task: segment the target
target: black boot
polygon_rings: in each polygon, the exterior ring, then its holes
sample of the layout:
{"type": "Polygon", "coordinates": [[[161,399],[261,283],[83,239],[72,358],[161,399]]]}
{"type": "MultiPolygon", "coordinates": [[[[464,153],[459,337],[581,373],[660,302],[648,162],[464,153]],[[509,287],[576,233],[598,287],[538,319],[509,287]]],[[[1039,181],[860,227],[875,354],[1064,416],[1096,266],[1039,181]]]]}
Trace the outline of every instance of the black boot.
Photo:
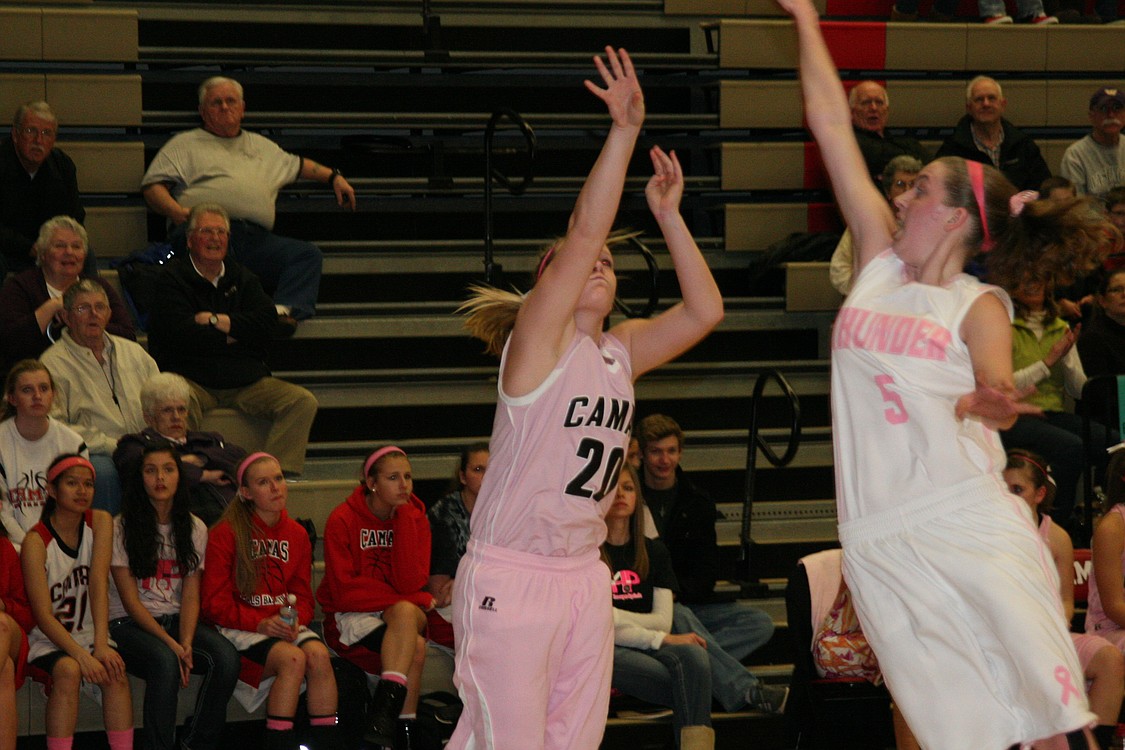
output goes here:
{"type": "Polygon", "coordinates": [[[295,750],[298,746],[295,732],[293,729],[281,730],[273,730],[267,729],[265,732],[265,750],[295,750]]]}
{"type": "Polygon", "coordinates": [[[310,725],[308,729],[308,738],[311,746],[311,750],[341,750],[343,747],[339,724],[333,725],[310,725]]]}
{"type": "Polygon", "coordinates": [[[426,748],[443,747],[443,738],[430,727],[413,719],[399,719],[397,723],[397,730],[394,750],[422,750],[426,748]]]}
{"type": "Polygon", "coordinates": [[[382,678],[376,687],[367,719],[364,741],[375,746],[393,747],[395,743],[397,717],[401,712],[406,698],[407,686],[382,678]]]}

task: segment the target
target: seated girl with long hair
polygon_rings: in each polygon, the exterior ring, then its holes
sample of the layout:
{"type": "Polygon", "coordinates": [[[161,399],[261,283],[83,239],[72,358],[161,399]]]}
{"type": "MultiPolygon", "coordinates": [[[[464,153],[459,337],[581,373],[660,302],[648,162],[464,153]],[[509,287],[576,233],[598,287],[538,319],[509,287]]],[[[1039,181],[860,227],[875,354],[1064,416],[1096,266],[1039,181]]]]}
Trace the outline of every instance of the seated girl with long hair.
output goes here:
{"type": "Polygon", "coordinates": [[[311,573],[312,550],[307,531],[287,515],[288,486],[277,459],[259,451],[242,460],[237,473],[238,494],[225,511],[221,521],[211,529],[204,566],[202,607],[205,620],[217,626],[244,658],[263,666],[261,690],[268,690],[267,705],[265,750],[297,750],[294,722],[301,686],[306,685],[312,750],[337,746],[337,690],[330,654],[318,635],[307,627],[314,613],[311,573]],[[282,619],[282,608],[292,595],[297,623],[289,623],[282,619]]]}
{"type": "Polygon", "coordinates": [[[110,568],[115,585],[110,592],[111,632],[130,672],[146,681],[143,736],[150,750],[215,748],[226,719],[227,704],[239,675],[239,657],[232,644],[208,625],[199,623],[201,574],[208,534],[204,523],[189,511],[191,500],[186,484],[182,482],[179,453],[169,444],[154,443],[145,447],[131,474],[126,475],[122,512],[115,518],[113,554],[110,568]],[[178,689],[187,686],[191,673],[204,675],[193,710],[177,745],[175,734],[178,689]]]}

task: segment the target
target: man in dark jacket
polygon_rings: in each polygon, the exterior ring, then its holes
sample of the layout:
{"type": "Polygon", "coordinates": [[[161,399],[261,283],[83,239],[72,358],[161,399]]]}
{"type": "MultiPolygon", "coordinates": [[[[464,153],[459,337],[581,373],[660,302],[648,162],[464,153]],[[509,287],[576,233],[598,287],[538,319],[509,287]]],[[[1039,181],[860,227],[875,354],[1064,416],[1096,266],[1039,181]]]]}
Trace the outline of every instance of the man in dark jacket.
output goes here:
{"type": "Polygon", "coordinates": [[[924,164],[930,160],[930,154],[915,138],[908,136],[893,136],[886,131],[889,109],[889,98],[886,89],[876,81],[869,80],[858,83],[849,93],[849,104],[852,114],[853,127],[859,147],[874,181],[881,184],[884,167],[897,156],[906,155],[912,156],[924,164]]]}
{"type": "MultiPolygon", "coordinates": [[[[46,102],[39,101],[22,104],[16,112],[9,138],[0,139],[0,273],[21,271],[34,265],[33,247],[42,224],[56,215],[67,215],[82,223],[85,217],[78,190],[76,168],[69,156],[55,146],[58,129],[57,119],[46,102]]],[[[92,262],[86,266],[88,275],[94,275],[92,262]]]]}
{"type": "Polygon", "coordinates": [[[272,422],[264,449],[276,457],[286,475],[299,475],[303,469],[308,436],[318,406],[314,396],[306,389],[273,377],[265,361],[266,348],[277,326],[277,311],[256,277],[244,267],[227,259],[230,222],[224,209],[216,204],[200,204],[192,209],[187,231],[188,256],[175,257],[166,267],[158,279],[150,322],[149,347],[162,370],[184,375],[192,387],[191,425],[198,428],[202,413],[222,405],[272,422]]]}
{"type": "Polygon", "coordinates": [[[745,603],[716,595],[714,589],[719,573],[719,559],[716,529],[717,509],[713,500],[690,480],[679,465],[683,441],[683,429],[672,419],[664,415],[651,415],[641,421],[636,432],[641,447],[643,496],[651,511],[661,538],[670,553],[673,569],[680,587],[680,601],[692,610],[724,650],[740,661],[770,640],[774,627],[769,615],[745,603]]]}
{"type": "Polygon", "coordinates": [[[1033,140],[1003,117],[1006,105],[1000,85],[993,79],[986,76],[978,76],[969,83],[966,90],[966,115],[961,118],[952,135],[945,140],[937,152],[937,157],[957,156],[991,165],[998,169],[1020,190],[1036,190],[1051,174],[1039,148],[1033,140]]]}

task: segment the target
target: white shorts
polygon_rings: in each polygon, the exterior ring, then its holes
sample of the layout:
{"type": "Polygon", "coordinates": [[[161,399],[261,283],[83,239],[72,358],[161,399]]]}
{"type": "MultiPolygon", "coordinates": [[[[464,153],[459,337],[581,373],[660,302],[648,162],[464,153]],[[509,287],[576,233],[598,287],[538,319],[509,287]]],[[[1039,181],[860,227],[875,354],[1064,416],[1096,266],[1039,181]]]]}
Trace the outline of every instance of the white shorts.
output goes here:
{"type": "Polygon", "coordinates": [[[335,613],[334,617],[339,635],[340,644],[349,647],[354,645],[385,624],[378,613],[351,612],[335,613]]]}
{"type": "MultiPolygon", "coordinates": [[[[262,680],[256,688],[240,680],[236,682],[234,696],[248,713],[252,713],[265,702],[275,679],[275,675],[262,680]]],[[[259,633],[216,626],[217,630],[233,644],[237,651],[241,652],[271,637],[259,633]]],[[[321,640],[317,633],[301,625],[294,644],[299,646],[310,640],[321,640]]],[[[300,691],[305,691],[305,684],[302,680],[300,691]]]]}
{"type": "Polygon", "coordinates": [[[1097,717],[1088,709],[1082,672],[1061,606],[1057,569],[1019,499],[1009,494],[998,476],[965,482],[937,496],[841,524],[840,537],[844,552],[843,570],[863,629],[877,656],[889,689],[922,747],[928,750],[1001,749],[1093,725],[1097,717]]]}

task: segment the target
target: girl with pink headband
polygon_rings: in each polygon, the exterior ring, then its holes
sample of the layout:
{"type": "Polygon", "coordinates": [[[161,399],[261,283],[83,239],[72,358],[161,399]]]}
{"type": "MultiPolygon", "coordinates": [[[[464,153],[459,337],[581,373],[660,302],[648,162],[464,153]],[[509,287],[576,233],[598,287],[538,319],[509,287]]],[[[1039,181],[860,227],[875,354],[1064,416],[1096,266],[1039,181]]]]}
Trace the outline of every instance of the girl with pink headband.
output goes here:
{"type": "Polygon", "coordinates": [[[244,658],[262,666],[261,680],[256,687],[240,680],[234,694],[249,712],[267,702],[265,750],[295,750],[298,746],[294,723],[301,687],[304,682],[310,723],[308,747],[312,750],[323,750],[339,748],[336,683],[328,649],[318,635],[307,627],[315,614],[311,583],[312,548],[307,531],[286,513],[288,486],[276,457],[260,452],[247,456],[237,469],[238,494],[209,533],[202,582],[202,613],[205,620],[216,626],[244,658]],[[296,622],[285,620],[286,606],[296,608],[296,622]]]}
{"type": "MultiPolygon", "coordinates": [[[[1067,531],[1053,521],[1050,514],[1057,490],[1050,466],[1043,456],[1024,450],[1016,449],[1007,451],[1007,463],[1003,476],[1010,492],[1025,502],[1033,513],[1039,533],[1056,567],[1059,578],[1059,592],[1066,620],[1070,623],[1074,614],[1075,557],[1073,543],[1067,531]]],[[[1125,656],[1118,647],[1103,637],[1088,633],[1071,633],[1085,679],[1085,689],[1091,708],[1099,718],[1093,732],[1101,748],[1111,748],[1125,691],[1125,656]]]]}
{"type": "Polygon", "coordinates": [[[1092,573],[1089,580],[1086,632],[1104,637],[1125,652],[1125,450],[1117,449],[1112,454],[1107,468],[1104,486],[1108,508],[1096,525],[1092,541],[1092,573]]]}
{"type": "Polygon", "coordinates": [[[837,508],[844,571],[863,630],[874,649],[894,699],[923,748],[1002,748],[1042,740],[1058,747],[1087,748],[1085,729],[1096,721],[1081,689],[1083,675],[1058,604],[1057,574],[1019,501],[1009,494],[1001,476],[1006,460],[997,432],[1035,408],[1024,404],[1012,380],[1011,304],[1005,292],[962,273],[967,261],[984,249],[989,280],[1004,285],[1033,267],[1045,276],[1063,280],[1094,266],[1108,224],[1084,203],[1011,200],[1016,190],[996,169],[951,156],[925,165],[911,190],[897,197],[901,229],[864,167],[844,91],[821,32],[813,0],[777,0],[795,21],[805,116],[823,157],[839,204],[855,242],[855,282],[833,326],[831,387],[837,508]]]}
{"type": "Polygon", "coordinates": [[[364,463],[362,480],[346,501],[332,511],[325,526],[325,575],[316,595],[324,612],[324,634],[331,648],[369,673],[378,668],[381,672],[366,723],[365,741],[377,747],[412,748],[418,741],[414,722],[425,655],[427,614],[435,606],[434,596],[424,590],[429,572],[431,534],[424,504],[413,492],[412,467],[404,451],[393,445],[375,450],[364,463]],[[381,657],[376,668],[373,655],[381,657]]]}
{"type": "Polygon", "coordinates": [[[609,697],[613,636],[609,573],[598,552],[607,532],[603,518],[613,498],[634,418],[633,382],[643,374],[680,355],[709,333],[723,317],[722,297],[679,211],[685,178],[677,156],[654,145],[648,150],[654,173],[644,192],[673,262],[682,300],[654,318],[626,320],[606,329],[618,284],[608,243],[632,154],[645,118],[644,95],[626,51],[609,48],[595,62],[602,86],[586,80],[586,89],[605,103],[612,121],[605,143],[578,197],[565,237],[554,244],[532,289],[524,296],[482,289],[466,304],[468,329],[501,358],[490,464],[470,520],[470,540],[455,577],[453,605],[457,682],[466,707],[448,748],[593,750],[601,742],[609,697]]]}
{"type": "Polygon", "coordinates": [[[88,459],[78,454],[64,454],[55,459],[46,472],[48,497],[40,522],[27,532],[21,550],[21,562],[27,593],[36,625],[29,635],[28,663],[51,676],[53,683],[46,707],[47,750],[70,750],[77,722],[79,692],[100,689],[103,717],[111,750],[129,750],[133,744],[132,700],[124,663],[109,635],[108,606],[109,573],[113,536],[113,521],[107,512],[93,509],[95,469],[88,459]]]}

